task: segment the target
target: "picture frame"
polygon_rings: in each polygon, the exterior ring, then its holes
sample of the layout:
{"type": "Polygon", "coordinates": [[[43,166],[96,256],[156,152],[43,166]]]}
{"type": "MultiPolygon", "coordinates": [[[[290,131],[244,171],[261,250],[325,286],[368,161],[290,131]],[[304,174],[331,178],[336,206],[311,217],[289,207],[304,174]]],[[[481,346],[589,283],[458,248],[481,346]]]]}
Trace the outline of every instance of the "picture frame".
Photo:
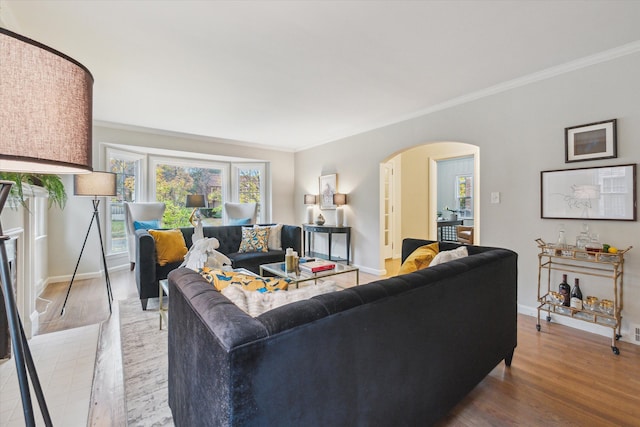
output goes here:
{"type": "Polygon", "coordinates": [[[602,159],[617,158],[617,119],[610,120],[565,128],[565,163],[602,159]]]}
{"type": "Polygon", "coordinates": [[[333,203],[333,196],[337,191],[337,174],[330,174],[328,175],[324,175],[319,177],[319,189],[320,209],[336,209],[337,206],[333,203]]]}
{"type": "Polygon", "coordinates": [[[541,218],[556,219],[605,220],[637,221],[636,176],[636,164],[621,165],[546,171],[540,172],[541,194],[541,218]]]}

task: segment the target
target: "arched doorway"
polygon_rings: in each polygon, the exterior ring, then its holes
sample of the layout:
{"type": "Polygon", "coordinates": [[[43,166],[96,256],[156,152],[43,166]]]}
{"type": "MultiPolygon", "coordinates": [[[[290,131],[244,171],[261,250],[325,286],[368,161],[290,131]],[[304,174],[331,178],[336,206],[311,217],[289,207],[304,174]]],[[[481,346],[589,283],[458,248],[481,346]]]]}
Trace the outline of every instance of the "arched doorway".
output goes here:
{"type": "MultiPolygon", "coordinates": [[[[480,166],[479,147],[470,144],[457,142],[433,142],[420,145],[394,154],[380,164],[380,267],[390,270],[389,266],[399,265],[402,240],[407,237],[437,240],[437,223],[438,213],[443,207],[438,205],[438,161],[467,157],[473,158],[472,185],[474,241],[476,245],[480,240],[480,211],[479,206],[480,166]]],[[[456,189],[453,180],[450,187],[452,192],[456,189]]]]}

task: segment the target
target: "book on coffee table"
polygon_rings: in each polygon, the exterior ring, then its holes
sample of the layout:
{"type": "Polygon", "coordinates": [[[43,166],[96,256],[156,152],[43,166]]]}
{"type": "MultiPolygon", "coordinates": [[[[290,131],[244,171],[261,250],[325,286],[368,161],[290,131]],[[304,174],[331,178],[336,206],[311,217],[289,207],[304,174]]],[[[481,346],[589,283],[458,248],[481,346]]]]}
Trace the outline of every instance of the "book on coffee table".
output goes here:
{"type": "Polygon", "coordinates": [[[330,270],[335,269],[335,263],[329,261],[321,260],[314,261],[308,262],[298,264],[300,269],[308,272],[315,273],[322,271],[330,270]]]}

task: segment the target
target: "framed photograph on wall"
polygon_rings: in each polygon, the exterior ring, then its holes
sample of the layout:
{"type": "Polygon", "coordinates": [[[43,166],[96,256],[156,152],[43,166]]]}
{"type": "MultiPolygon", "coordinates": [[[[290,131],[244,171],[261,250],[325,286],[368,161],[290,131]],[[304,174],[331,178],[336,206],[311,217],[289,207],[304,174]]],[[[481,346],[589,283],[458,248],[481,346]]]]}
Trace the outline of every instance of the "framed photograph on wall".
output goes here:
{"type": "Polygon", "coordinates": [[[541,218],[564,219],[615,220],[636,221],[637,217],[636,184],[636,164],[574,169],[545,171],[541,171],[541,218]]]}
{"type": "Polygon", "coordinates": [[[336,206],[333,202],[333,196],[337,191],[337,174],[326,175],[320,176],[319,181],[320,209],[336,209],[336,206]]]}
{"type": "Polygon", "coordinates": [[[583,125],[565,128],[565,163],[599,159],[616,158],[617,152],[616,119],[583,125]]]}

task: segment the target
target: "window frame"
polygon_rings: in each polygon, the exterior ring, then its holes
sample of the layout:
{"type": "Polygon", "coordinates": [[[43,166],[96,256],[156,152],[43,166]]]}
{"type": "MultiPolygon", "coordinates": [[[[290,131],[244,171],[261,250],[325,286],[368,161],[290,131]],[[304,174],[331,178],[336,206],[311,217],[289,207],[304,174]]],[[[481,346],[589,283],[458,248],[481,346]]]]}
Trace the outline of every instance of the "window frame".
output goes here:
{"type": "MultiPolygon", "coordinates": [[[[222,202],[239,202],[239,192],[238,173],[243,169],[260,170],[260,190],[261,204],[260,215],[257,221],[265,223],[270,221],[271,204],[270,169],[268,161],[254,161],[250,159],[238,159],[222,156],[179,151],[166,150],[149,147],[114,144],[115,143],[102,142],[100,151],[103,155],[101,162],[104,170],[109,170],[109,162],[111,158],[140,161],[134,194],[134,201],[139,202],[155,201],[156,197],[156,181],[155,172],[157,164],[168,164],[183,167],[192,167],[212,169],[217,168],[222,169],[222,202]]],[[[111,237],[111,198],[107,198],[104,217],[108,256],[118,256],[126,254],[126,250],[122,252],[112,252],[111,237]]]]}

